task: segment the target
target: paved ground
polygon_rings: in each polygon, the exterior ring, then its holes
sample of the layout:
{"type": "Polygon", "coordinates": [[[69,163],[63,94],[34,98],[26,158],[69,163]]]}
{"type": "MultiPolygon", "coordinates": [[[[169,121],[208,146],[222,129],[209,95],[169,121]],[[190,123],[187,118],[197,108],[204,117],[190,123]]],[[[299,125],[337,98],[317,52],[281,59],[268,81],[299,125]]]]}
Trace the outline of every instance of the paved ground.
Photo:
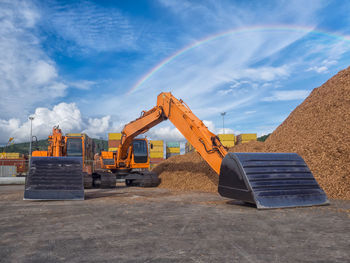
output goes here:
{"type": "Polygon", "coordinates": [[[112,190],[90,190],[86,192],[87,201],[23,201],[23,186],[16,186],[0,186],[0,262],[179,262],[350,262],[350,201],[332,201],[332,205],[322,207],[266,210],[262,211],[238,202],[229,201],[215,194],[188,192],[173,192],[165,189],[119,188],[112,190]]]}

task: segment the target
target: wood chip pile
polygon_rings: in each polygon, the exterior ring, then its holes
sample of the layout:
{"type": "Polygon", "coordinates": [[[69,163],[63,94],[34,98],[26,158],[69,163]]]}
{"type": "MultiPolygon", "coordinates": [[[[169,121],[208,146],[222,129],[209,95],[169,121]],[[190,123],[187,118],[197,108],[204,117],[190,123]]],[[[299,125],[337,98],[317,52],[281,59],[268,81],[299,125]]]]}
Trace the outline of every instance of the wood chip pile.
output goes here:
{"type": "MultiPolygon", "coordinates": [[[[302,156],[310,168],[318,182],[330,198],[334,198],[350,200],[350,67],[340,72],[320,87],[313,90],[303,103],[298,106],[288,117],[270,136],[265,143],[253,142],[235,146],[229,151],[240,152],[296,152],[302,156]]],[[[184,190],[217,191],[218,177],[197,153],[192,153],[174,157],[160,164],[154,169],[162,179],[161,187],[184,190]]]]}

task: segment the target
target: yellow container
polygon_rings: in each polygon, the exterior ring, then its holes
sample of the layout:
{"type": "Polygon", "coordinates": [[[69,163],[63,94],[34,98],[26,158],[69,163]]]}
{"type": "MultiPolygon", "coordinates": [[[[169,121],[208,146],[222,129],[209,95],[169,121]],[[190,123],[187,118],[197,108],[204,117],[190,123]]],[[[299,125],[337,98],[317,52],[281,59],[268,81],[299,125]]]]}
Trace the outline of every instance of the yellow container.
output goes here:
{"type": "Polygon", "coordinates": [[[241,141],[238,143],[247,143],[251,141],[256,141],[254,140],[244,140],[246,141],[241,141]]]}
{"type": "Polygon", "coordinates": [[[164,153],[162,152],[150,152],[150,158],[164,158],[164,153]]]}
{"type": "Polygon", "coordinates": [[[20,158],[21,154],[19,153],[8,153],[4,152],[6,153],[0,153],[0,157],[3,158],[12,159],[16,159],[20,158]]]}
{"type": "Polygon", "coordinates": [[[218,136],[221,142],[222,141],[235,141],[235,135],[233,134],[218,134],[218,136]]]}
{"type": "Polygon", "coordinates": [[[257,140],[257,134],[253,133],[255,134],[241,134],[237,136],[238,141],[246,141],[257,140]]]}
{"type": "Polygon", "coordinates": [[[172,148],[168,147],[166,149],[166,153],[180,153],[180,148],[178,147],[174,148],[176,147],[170,147],[172,148]]]}
{"type": "Polygon", "coordinates": [[[79,137],[83,136],[82,135],[82,133],[67,133],[66,136],[79,137]]]}
{"type": "Polygon", "coordinates": [[[222,144],[226,147],[233,147],[235,144],[235,142],[233,141],[221,141],[222,144]]]}
{"type": "Polygon", "coordinates": [[[153,148],[155,146],[163,146],[164,144],[163,140],[153,140],[149,142],[151,143],[149,144],[153,144],[153,148]]]}
{"type": "Polygon", "coordinates": [[[118,149],[118,147],[112,147],[107,149],[109,150],[107,151],[112,152],[116,152],[118,149]]]}
{"type": "Polygon", "coordinates": [[[164,150],[163,146],[157,146],[159,145],[154,146],[153,144],[153,148],[150,148],[150,152],[163,152],[164,150]]]}
{"type": "Polygon", "coordinates": [[[108,140],[121,140],[121,138],[122,134],[120,133],[109,133],[108,136],[108,140]]]}

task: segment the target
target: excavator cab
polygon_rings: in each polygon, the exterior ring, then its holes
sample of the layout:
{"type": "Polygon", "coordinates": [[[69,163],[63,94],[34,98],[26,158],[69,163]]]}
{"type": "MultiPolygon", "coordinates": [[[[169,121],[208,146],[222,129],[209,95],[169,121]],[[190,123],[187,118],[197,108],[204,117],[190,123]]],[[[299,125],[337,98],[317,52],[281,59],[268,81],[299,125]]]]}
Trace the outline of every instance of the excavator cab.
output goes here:
{"type": "Polygon", "coordinates": [[[147,168],[149,167],[148,155],[147,142],[145,139],[134,139],[133,142],[133,148],[132,146],[133,152],[133,160],[135,164],[138,163],[142,163],[146,164],[147,168]]]}
{"type": "Polygon", "coordinates": [[[83,155],[83,148],[82,139],[78,137],[77,138],[73,137],[68,137],[66,141],[66,156],[71,157],[82,157],[83,155]]]}

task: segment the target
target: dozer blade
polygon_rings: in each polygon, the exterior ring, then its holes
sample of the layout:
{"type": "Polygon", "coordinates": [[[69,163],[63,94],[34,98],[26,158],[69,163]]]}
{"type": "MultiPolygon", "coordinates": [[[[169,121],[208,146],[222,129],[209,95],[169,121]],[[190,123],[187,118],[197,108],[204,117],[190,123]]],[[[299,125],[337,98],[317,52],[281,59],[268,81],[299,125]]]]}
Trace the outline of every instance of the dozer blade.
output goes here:
{"type": "Polygon", "coordinates": [[[295,153],[228,153],[222,161],[220,173],[218,190],[220,195],[226,197],[239,200],[250,203],[255,204],[258,209],[275,208],[294,207],[320,205],[324,205],[329,203],[325,194],[316,181],[307,165],[301,157],[295,153]]]}
{"type": "Polygon", "coordinates": [[[29,173],[26,178],[25,184],[24,199],[27,200],[84,200],[84,188],[82,166],[82,157],[32,157],[31,160],[29,173]]]}

